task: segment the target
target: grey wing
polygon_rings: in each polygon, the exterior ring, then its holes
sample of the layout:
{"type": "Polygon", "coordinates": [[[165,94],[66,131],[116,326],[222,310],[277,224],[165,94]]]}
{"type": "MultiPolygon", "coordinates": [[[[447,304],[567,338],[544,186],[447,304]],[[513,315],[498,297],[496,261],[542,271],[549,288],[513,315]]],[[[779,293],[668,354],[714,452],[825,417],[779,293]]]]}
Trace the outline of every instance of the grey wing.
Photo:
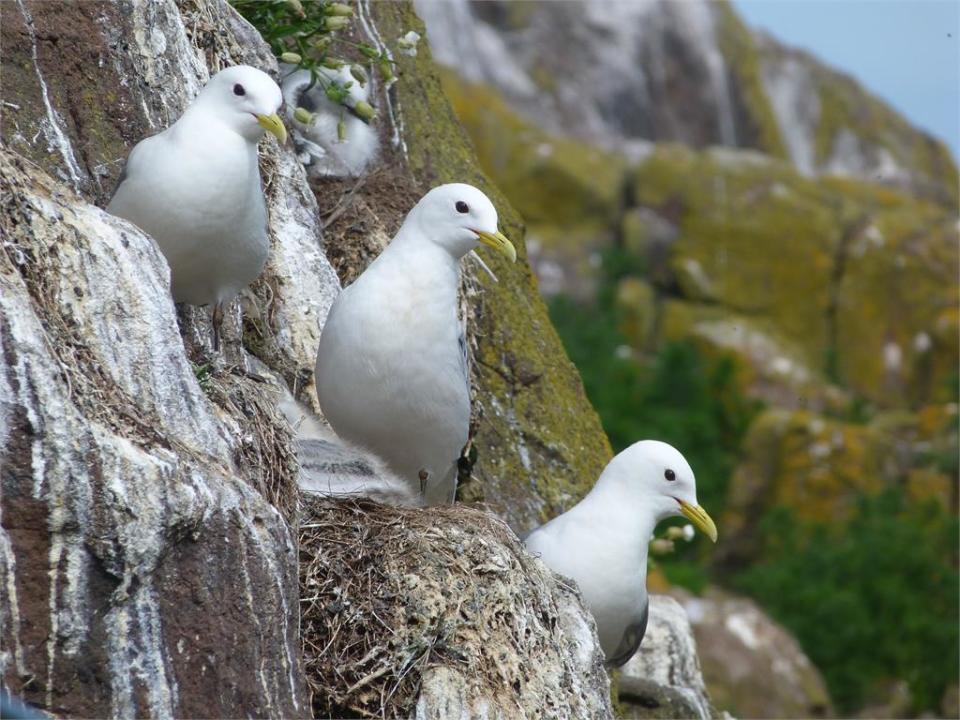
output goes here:
{"type": "Polygon", "coordinates": [[[648,598],[638,620],[628,625],[620,642],[612,656],[606,659],[605,664],[607,668],[615,668],[624,665],[635,653],[638,649],[645,634],[649,612],[649,600],[648,598]]]}
{"type": "Polygon", "coordinates": [[[465,334],[462,329],[458,336],[459,357],[461,373],[468,390],[469,390],[470,386],[467,345],[465,334]]]}

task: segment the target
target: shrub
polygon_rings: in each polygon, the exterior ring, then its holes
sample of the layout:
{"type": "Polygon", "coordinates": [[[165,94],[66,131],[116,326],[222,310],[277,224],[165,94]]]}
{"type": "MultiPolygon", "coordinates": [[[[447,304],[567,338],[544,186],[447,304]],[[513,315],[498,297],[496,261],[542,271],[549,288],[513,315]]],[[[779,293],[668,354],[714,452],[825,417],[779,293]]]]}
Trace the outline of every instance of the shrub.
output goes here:
{"type": "Polygon", "coordinates": [[[849,712],[861,706],[875,682],[897,677],[909,682],[916,710],[936,709],[947,685],[956,681],[960,668],[958,618],[960,607],[957,542],[959,522],[935,503],[909,506],[900,491],[891,491],[862,500],[858,513],[847,527],[818,527],[814,533],[802,532],[793,517],[784,510],[770,514],[761,524],[768,556],[738,576],[736,584],[754,597],[794,634],[823,674],[839,710],[849,712]]]}

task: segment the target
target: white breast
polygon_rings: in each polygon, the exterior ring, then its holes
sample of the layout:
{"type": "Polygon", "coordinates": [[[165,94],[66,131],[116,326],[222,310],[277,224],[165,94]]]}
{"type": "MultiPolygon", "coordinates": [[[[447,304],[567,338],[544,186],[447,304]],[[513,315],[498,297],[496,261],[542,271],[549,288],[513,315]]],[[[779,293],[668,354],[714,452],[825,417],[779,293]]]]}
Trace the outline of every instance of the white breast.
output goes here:
{"type": "Polygon", "coordinates": [[[324,415],[340,436],[377,454],[399,475],[420,491],[419,471],[428,472],[427,502],[442,502],[451,499],[455,474],[451,471],[467,437],[470,410],[468,386],[458,346],[459,325],[456,315],[456,268],[425,266],[423,259],[407,258],[396,251],[390,263],[375,262],[355,284],[345,290],[332,307],[322,334],[316,368],[317,390],[324,415]],[[442,275],[450,270],[452,278],[442,275]]]}

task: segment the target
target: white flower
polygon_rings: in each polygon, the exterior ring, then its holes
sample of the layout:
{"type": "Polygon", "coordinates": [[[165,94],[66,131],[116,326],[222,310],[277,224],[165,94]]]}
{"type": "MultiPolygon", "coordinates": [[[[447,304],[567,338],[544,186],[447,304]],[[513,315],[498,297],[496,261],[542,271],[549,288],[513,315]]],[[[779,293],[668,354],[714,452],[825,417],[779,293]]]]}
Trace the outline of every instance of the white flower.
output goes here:
{"type": "Polygon", "coordinates": [[[695,532],[694,527],[690,524],[685,524],[682,529],[682,534],[684,539],[689,542],[694,538],[695,532]]]}
{"type": "Polygon", "coordinates": [[[416,32],[412,30],[397,40],[397,44],[400,52],[409,56],[414,57],[417,55],[417,47],[421,36],[416,32]]]}

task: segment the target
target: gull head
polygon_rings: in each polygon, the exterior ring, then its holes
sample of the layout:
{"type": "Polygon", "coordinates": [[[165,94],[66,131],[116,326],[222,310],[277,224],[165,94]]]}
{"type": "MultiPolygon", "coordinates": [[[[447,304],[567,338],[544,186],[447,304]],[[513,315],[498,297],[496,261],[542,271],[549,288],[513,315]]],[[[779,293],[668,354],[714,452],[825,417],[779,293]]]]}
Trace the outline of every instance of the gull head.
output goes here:
{"type": "Polygon", "coordinates": [[[668,443],[652,440],[646,440],[635,443],[617,455],[608,465],[598,480],[597,487],[615,494],[620,502],[635,503],[638,510],[652,512],[655,522],[674,516],[684,516],[699,530],[716,543],[717,531],[714,522],[703,508],[697,503],[695,477],[692,469],[682,454],[668,443]]]}
{"type": "Polygon", "coordinates": [[[516,251],[510,240],[498,230],[498,217],[495,207],[483,192],[467,184],[454,183],[439,186],[429,191],[410,212],[405,225],[412,224],[421,236],[446,250],[456,258],[460,258],[481,244],[488,246],[507,257],[513,263],[516,259],[516,251]]]}
{"type": "Polygon", "coordinates": [[[287,134],[278,112],[283,100],[280,88],[267,74],[253,67],[241,65],[227,68],[213,76],[198,96],[194,105],[216,115],[218,119],[252,142],[258,142],[265,131],[275,135],[281,143],[285,142],[287,134]]]}

